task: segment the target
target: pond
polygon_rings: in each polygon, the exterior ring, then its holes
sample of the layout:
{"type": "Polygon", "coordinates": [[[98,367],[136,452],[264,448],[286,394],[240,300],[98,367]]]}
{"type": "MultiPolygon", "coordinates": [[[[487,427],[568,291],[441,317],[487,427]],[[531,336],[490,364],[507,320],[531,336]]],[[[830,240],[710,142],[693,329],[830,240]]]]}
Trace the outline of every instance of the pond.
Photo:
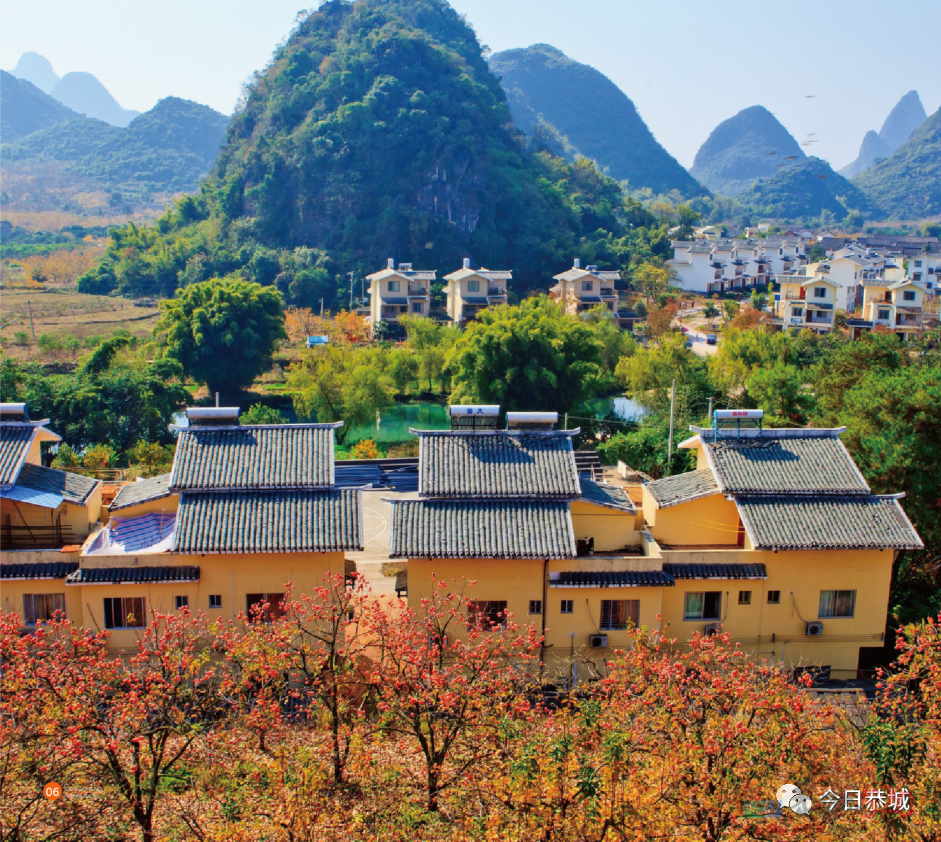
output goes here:
{"type": "MultiPolygon", "coordinates": [[[[407,430],[412,429],[434,430],[449,429],[450,425],[447,406],[429,401],[412,401],[405,403],[399,403],[378,413],[375,421],[353,427],[346,435],[347,443],[369,438],[381,443],[391,443],[408,441],[414,439],[407,430]]],[[[644,410],[633,401],[623,397],[594,399],[589,402],[590,411],[596,417],[601,418],[613,411],[623,420],[632,420],[643,415],[644,410]]],[[[288,423],[296,423],[300,420],[291,405],[278,407],[288,423]]],[[[174,415],[174,424],[186,425],[185,412],[179,412],[174,415]]],[[[574,414],[569,423],[570,428],[578,425],[578,419],[574,414]]]]}

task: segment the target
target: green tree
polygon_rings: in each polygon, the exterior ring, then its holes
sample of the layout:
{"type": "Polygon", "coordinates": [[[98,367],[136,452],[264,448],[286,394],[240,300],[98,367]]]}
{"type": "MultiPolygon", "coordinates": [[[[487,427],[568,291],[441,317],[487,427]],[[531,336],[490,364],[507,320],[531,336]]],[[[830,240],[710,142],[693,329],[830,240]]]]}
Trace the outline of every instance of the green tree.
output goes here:
{"type": "Polygon", "coordinates": [[[389,353],[387,359],[387,372],[394,384],[398,394],[405,394],[411,383],[418,377],[419,365],[419,359],[411,348],[394,348],[389,353]]]}
{"type": "Polygon", "coordinates": [[[804,382],[805,378],[799,368],[777,361],[773,366],[766,368],[758,368],[745,380],[747,393],[756,407],[764,410],[769,423],[776,426],[804,425],[807,423],[812,405],[812,399],[804,382]]]}
{"type": "Polygon", "coordinates": [[[248,410],[240,415],[239,421],[241,425],[284,424],[288,421],[278,409],[257,403],[250,406],[248,410]]]}
{"type": "Polygon", "coordinates": [[[727,299],[722,302],[722,313],[723,321],[727,324],[732,321],[739,312],[740,308],[737,302],[730,299],[727,299]]]}
{"type": "Polygon", "coordinates": [[[614,464],[620,460],[634,470],[640,471],[655,479],[693,469],[695,465],[695,454],[687,450],[676,450],[678,439],[674,437],[672,458],[668,458],[669,432],[669,416],[652,416],[644,420],[637,430],[617,433],[606,442],[599,444],[597,448],[600,458],[607,464],[614,464]]]}
{"type": "Polygon", "coordinates": [[[752,291],[750,301],[752,308],[758,311],[763,311],[767,308],[768,299],[766,293],[759,292],[757,289],[752,291]]]}
{"type": "Polygon", "coordinates": [[[228,394],[250,385],[256,377],[270,366],[272,355],[279,341],[286,338],[281,298],[277,290],[231,277],[194,284],[179,291],[174,299],[161,302],[162,316],[154,332],[162,342],[166,356],[179,362],[187,376],[206,384],[212,393],[217,391],[228,394]]]}
{"type": "Polygon", "coordinates": [[[655,299],[669,291],[676,283],[675,275],[665,267],[646,262],[634,269],[632,276],[632,287],[643,295],[648,308],[652,298],[655,299]]]}
{"type": "Polygon", "coordinates": [[[595,338],[602,348],[602,365],[605,372],[609,375],[613,375],[618,364],[621,359],[632,355],[636,352],[638,346],[632,335],[621,329],[610,309],[603,304],[599,304],[590,309],[586,315],[586,321],[591,327],[595,338]]]}
{"type": "Polygon", "coordinates": [[[562,306],[542,297],[525,299],[519,306],[505,306],[484,310],[457,341],[448,359],[454,385],[452,402],[500,404],[504,410],[552,410],[566,413],[593,395],[601,369],[601,348],[590,326],[565,312],[562,306]]]}
{"type": "Polygon", "coordinates": [[[385,362],[381,349],[356,347],[347,345],[336,345],[306,352],[302,360],[288,369],[288,383],[293,395],[293,403],[298,415],[304,418],[316,417],[319,422],[344,421],[344,426],[337,430],[337,440],[343,443],[351,428],[374,421],[377,412],[393,404],[396,390],[394,382],[384,367],[385,362]]]}
{"type": "Polygon", "coordinates": [[[721,314],[713,301],[707,300],[704,304],[702,310],[703,315],[706,319],[713,320],[721,314]]]}
{"type": "Polygon", "coordinates": [[[616,369],[616,376],[628,396],[650,408],[661,406],[668,402],[670,390],[675,379],[677,393],[683,393],[687,402],[697,404],[703,397],[707,398],[712,392],[706,361],[685,348],[685,337],[681,334],[667,334],[659,344],[648,349],[640,348],[632,355],[621,359],[616,369]]]}

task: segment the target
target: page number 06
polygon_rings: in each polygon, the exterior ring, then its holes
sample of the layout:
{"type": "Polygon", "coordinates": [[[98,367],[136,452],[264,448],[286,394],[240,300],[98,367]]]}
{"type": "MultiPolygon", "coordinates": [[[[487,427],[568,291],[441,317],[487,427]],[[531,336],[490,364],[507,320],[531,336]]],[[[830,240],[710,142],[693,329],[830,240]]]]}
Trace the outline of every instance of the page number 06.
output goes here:
{"type": "Polygon", "coordinates": [[[47,783],[44,788],[44,794],[47,799],[51,800],[55,800],[60,798],[62,794],[62,789],[60,785],[56,783],[47,783]]]}

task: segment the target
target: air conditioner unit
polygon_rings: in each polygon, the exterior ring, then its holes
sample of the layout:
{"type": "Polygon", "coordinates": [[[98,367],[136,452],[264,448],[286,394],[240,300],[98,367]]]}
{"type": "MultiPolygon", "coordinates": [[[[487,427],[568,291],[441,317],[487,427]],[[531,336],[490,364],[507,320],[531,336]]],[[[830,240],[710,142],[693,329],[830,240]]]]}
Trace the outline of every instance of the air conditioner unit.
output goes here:
{"type": "Polygon", "coordinates": [[[806,630],[805,634],[808,636],[819,636],[823,634],[824,624],[818,621],[806,622],[806,630]]]}
{"type": "Polygon", "coordinates": [[[593,634],[589,636],[589,646],[592,648],[604,648],[608,646],[608,636],[605,634],[593,634]]]}
{"type": "Polygon", "coordinates": [[[721,623],[711,623],[706,625],[704,632],[704,636],[714,636],[720,633],[721,629],[721,623]]]}

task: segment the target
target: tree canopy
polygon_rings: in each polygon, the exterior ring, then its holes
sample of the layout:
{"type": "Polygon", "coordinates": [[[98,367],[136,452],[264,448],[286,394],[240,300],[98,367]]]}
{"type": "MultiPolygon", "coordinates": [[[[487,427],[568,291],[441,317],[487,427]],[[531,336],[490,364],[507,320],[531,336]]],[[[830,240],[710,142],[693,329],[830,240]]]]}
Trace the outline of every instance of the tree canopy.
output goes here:
{"type": "Polygon", "coordinates": [[[448,359],[454,385],[453,403],[500,404],[505,411],[540,410],[569,411],[591,396],[601,372],[602,349],[590,326],[565,312],[562,306],[542,297],[526,299],[518,306],[503,306],[484,310],[457,341],[448,359]]]}
{"type": "Polygon", "coordinates": [[[280,294],[277,290],[234,278],[223,278],[194,284],[179,291],[175,298],[161,302],[162,316],[155,330],[166,356],[180,364],[186,375],[207,385],[211,391],[218,391],[228,394],[247,386],[270,365],[272,355],[280,340],[286,338],[280,294]]]}

